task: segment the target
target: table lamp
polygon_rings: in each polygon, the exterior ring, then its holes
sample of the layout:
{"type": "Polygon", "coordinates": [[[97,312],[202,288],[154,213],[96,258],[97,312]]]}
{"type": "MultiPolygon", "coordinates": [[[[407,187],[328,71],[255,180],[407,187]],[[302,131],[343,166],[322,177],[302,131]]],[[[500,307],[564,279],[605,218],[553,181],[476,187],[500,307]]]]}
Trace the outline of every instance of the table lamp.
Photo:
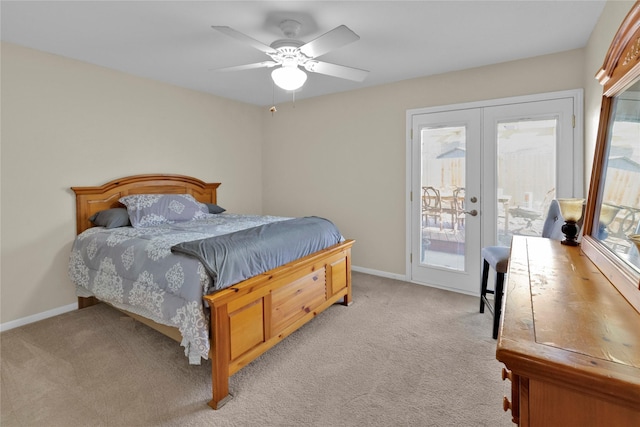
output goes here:
{"type": "Polygon", "coordinates": [[[608,237],[608,233],[606,229],[613,221],[621,208],[617,206],[612,204],[607,203],[603,203],[601,206],[599,220],[598,239],[604,240],[608,237]]]}
{"type": "Polygon", "coordinates": [[[560,210],[565,222],[561,229],[566,238],[561,242],[563,245],[576,246],[580,243],[576,241],[579,229],[576,223],[580,220],[582,216],[584,199],[578,198],[562,198],[557,199],[560,209],[560,210]]]}

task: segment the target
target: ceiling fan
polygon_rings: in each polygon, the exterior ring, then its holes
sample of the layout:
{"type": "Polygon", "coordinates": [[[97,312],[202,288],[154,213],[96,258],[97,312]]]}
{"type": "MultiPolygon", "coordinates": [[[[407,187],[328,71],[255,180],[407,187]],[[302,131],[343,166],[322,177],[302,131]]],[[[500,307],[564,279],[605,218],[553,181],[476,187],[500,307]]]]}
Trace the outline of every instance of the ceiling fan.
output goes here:
{"type": "Polygon", "coordinates": [[[279,26],[286,38],[275,41],[269,46],[227,26],[212,26],[212,28],[223,33],[267,54],[271,60],[250,64],[217,69],[216,71],[234,71],[263,68],[279,67],[272,71],[272,78],[275,84],[285,90],[294,91],[303,86],[307,78],[306,73],[298,67],[303,67],[306,71],[318,73],[359,82],[364,81],[369,71],[316,60],[316,58],[345,45],[356,41],[361,38],[345,25],[341,25],[309,42],[305,43],[296,39],[301,27],[300,23],[294,20],[283,20],[279,26]]]}

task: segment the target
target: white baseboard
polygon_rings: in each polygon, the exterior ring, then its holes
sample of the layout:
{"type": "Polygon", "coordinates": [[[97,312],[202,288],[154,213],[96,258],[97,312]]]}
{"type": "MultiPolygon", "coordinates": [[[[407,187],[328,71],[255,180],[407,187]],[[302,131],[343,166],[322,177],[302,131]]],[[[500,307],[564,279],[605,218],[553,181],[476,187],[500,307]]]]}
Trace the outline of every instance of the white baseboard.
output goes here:
{"type": "Polygon", "coordinates": [[[368,274],[387,278],[404,281],[408,281],[405,275],[396,274],[377,270],[354,266],[352,264],[352,271],[365,273],[368,274]]]}
{"type": "Polygon", "coordinates": [[[65,306],[60,307],[36,314],[12,321],[0,324],[0,332],[2,332],[22,326],[52,317],[61,314],[71,311],[76,310],[78,307],[77,303],[73,303],[65,306]]]}
{"type": "MultiPolygon", "coordinates": [[[[0,324],[0,332],[6,331],[12,329],[32,323],[77,309],[77,303],[73,303],[65,306],[60,307],[40,313],[12,321],[0,324]]],[[[395,274],[382,271],[365,268],[355,266],[351,266],[353,271],[360,272],[372,275],[403,281],[407,281],[406,276],[404,275],[395,274]]]]}

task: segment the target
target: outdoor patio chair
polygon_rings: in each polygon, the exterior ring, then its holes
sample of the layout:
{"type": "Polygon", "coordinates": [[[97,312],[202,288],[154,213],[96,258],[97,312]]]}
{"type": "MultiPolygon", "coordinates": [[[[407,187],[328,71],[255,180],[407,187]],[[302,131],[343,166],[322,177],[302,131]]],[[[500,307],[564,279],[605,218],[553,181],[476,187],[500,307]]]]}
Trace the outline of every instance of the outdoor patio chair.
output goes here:
{"type": "Polygon", "coordinates": [[[442,204],[439,190],[431,186],[422,187],[422,212],[423,226],[429,226],[429,219],[430,217],[434,218],[434,225],[439,225],[440,229],[442,229],[442,204]]]}
{"type": "Polygon", "coordinates": [[[466,217],[465,208],[465,188],[461,187],[455,189],[453,193],[454,199],[453,198],[454,208],[454,216],[453,227],[455,231],[464,227],[464,222],[466,217]]]}

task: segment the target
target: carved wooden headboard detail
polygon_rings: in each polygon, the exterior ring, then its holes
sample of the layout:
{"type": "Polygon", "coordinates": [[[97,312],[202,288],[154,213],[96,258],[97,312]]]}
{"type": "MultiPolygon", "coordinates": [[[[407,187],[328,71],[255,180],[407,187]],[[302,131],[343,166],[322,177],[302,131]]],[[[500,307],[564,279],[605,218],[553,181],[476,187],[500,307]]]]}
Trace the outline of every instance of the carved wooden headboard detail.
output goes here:
{"type": "Polygon", "coordinates": [[[114,180],[100,186],[90,187],[70,187],[76,193],[76,218],[78,234],[94,225],[88,220],[93,214],[102,210],[124,206],[119,203],[119,199],[124,196],[134,194],[191,194],[194,198],[203,203],[217,203],[217,189],[220,183],[206,183],[198,179],[189,176],[168,174],[146,174],[125,177],[114,180]]]}

